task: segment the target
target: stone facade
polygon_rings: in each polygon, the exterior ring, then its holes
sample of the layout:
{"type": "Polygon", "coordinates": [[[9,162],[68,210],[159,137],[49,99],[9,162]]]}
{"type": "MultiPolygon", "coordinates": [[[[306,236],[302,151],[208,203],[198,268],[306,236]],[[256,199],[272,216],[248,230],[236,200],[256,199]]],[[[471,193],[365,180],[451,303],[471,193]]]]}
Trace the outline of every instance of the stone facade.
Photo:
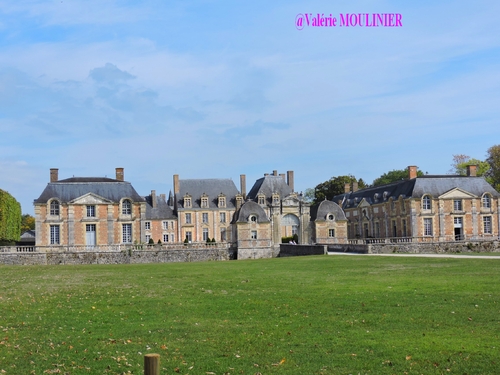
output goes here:
{"type": "Polygon", "coordinates": [[[346,193],[333,198],[343,207],[348,223],[348,238],[353,239],[369,239],[372,243],[380,239],[392,238],[396,241],[401,238],[409,238],[411,243],[417,240],[422,242],[485,239],[494,239],[499,237],[500,213],[500,195],[483,178],[475,176],[473,172],[466,176],[416,176],[416,167],[410,166],[409,171],[409,179],[387,185],[355,191],[349,191],[347,186],[346,193]]]}

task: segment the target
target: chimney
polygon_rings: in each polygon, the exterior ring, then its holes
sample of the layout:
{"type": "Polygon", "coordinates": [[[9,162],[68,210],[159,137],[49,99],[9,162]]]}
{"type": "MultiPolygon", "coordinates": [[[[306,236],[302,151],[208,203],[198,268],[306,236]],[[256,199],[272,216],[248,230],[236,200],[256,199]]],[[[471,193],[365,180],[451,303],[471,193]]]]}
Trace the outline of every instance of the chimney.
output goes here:
{"type": "Polygon", "coordinates": [[[160,194],[160,200],[164,201],[165,203],[166,201],[166,194],[160,194]]]}
{"type": "Polygon", "coordinates": [[[264,173],[264,177],[267,177],[269,174],[268,173],[264,173]]]}
{"type": "Polygon", "coordinates": [[[51,168],[50,171],[50,182],[57,182],[58,180],[58,169],[56,168],[51,168]]]}
{"type": "Polygon", "coordinates": [[[417,167],[415,166],[408,166],[408,175],[409,179],[413,179],[417,177],[417,167]]]}
{"type": "Polygon", "coordinates": [[[116,180],[120,181],[124,181],[124,168],[118,168],[114,169],[116,170],[116,180]]]}
{"type": "Polygon", "coordinates": [[[292,171],[287,171],[287,184],[294,192],[294,172],[292,171]]]}
{"type": "Polygon", "coordinates": [[[349,183],[345,183],[344,186],[344,193],[349,193],[350,191],[350,185],[349,183]]]}
{"type": "Polygon", "coordinates": [[[246,199],[246,176],[245,174],[241,174],[240,177],[240,186],[241,194],[243,197],[243,199],[246,199]]]}
{"type": "Polygon", "coordinates": [[[355,181],[353,183],[353,192],[354,192],[358,191],[358,183],[359,182],[355,181]]]}
{"type": "Polygon", "coordinates": [[[180,191],[179,179],[179,175],[178,174],[174,174],[176,175],[173,175],[173,181],[174,195],[178,195],[180,191]]]}
{"type": "Polygon", "coordinates": [[[280,173],[279,175],[286,183],[286,178],[284,173],[280,173]]]}
{"type": "Polygon", "coordinates": [[[477,165],[468,165],[467,168],[467,176],[472,177],[476,177],[477,175],[477,165]]]}
{"type": "Polygon", "coordinates": [[[278,176],[278,174],[277,170],[273,170],[273,176],[278,176]]]}
{"type": "Polygon", "coordinates": [[[157,208],[157,201],[156,192],[155,190],[151,190],[151,203],[153,208],[157,208]]]}

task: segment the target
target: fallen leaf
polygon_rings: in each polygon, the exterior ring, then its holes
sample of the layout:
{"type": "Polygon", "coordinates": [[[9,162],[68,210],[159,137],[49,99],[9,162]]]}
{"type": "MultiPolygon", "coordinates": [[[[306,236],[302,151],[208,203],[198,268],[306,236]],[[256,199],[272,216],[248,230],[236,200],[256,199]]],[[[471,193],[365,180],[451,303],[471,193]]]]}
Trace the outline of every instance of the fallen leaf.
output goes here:
{"type": "Polygon", "coordinates": [[[407,355],[406,358],[407,362],[409,360],[411,360],[412,356],[411,355],[407,355]]]}

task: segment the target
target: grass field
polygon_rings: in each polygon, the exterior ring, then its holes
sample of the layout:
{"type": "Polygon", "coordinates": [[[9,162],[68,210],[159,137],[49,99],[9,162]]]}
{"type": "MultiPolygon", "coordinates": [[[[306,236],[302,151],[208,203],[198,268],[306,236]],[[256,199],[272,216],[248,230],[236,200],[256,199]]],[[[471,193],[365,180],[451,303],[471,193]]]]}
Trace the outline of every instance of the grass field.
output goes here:
{"type": "Polygon", "coordinates": [[[479,259],[453,259],[338,256],[317,256],[245,261],[132,265],[0,267],[0,374],[143,374],[143,355],[150,353],[160,353],[162,374],[498,374],[500,369],[500,264],[497,260],[479,259]]]}

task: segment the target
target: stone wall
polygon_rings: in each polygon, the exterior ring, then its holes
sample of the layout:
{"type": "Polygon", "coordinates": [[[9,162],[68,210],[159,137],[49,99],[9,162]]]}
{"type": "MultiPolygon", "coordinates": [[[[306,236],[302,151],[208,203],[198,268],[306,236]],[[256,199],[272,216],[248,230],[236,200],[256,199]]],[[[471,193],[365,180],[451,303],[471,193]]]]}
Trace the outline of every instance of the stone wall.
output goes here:
{"type": "Polygon", "coordinates": [[[360,244],[336,244],[328,245],[328,251],[333,252],[361,253],[384,254],[394,253],[409,254],[467,254],[496,252],[500,252],[500,241],[464,241],[454,242],[440,242],[418,243],[403,242],[397,243],[360,244]]]}
{"type": "Polygon", "coordinates": [[[280,250],[279,255],[280,257],[295,256],[318,255],[322,255],[326,254],[326,245],[302,245],[284,244],[280,244],[280,250]]]}
{"type": "Polygon", "coordinates": [[[95,264],[127,264],[150,263],[189,262],[200,261],[213,261],[230,260],[236,258],[236,250],[230,249],[201,249],[157,250],[129,250],[114,252],[100,252],[96,251],[92,252],[72,252],[22,253],[14,253],[0,252],[0,264],[11,265],[47,265],[70,264],[76,265],[95,264]]]}

